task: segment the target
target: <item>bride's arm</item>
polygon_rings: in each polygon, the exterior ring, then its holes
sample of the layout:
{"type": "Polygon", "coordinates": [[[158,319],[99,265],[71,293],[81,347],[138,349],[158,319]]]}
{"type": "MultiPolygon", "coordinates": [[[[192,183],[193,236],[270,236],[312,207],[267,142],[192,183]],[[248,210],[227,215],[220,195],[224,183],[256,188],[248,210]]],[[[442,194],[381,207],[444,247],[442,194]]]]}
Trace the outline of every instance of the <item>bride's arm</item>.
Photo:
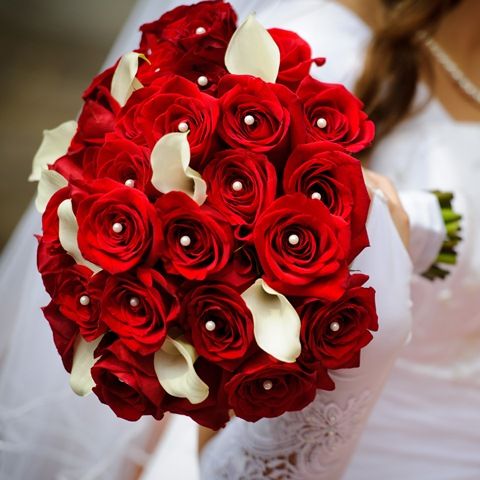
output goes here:
{"type": "MultiPolygon", "coordinates": [[[[340,478],[354,451],[355,446],[398,353],[408,339],[410,330],[410,290],[411,262],[390,215],[388,204],[383,195],[376,194],[373,200],[368,225],[371,247],[365,250],[354,263],[353,268],[371,275],[369,284],[377,290],[377,309],[379,317],[379,329],[371,343],[361,353],[361,367],[356,369],[338,370],[331,373],[337,386],[333,392],[319,391],[314,402],[302,411],[289,413],[275,419],[266,419],[252,424],[234,417],[228,426],[206,444],[201,456],[201,466],[202,478],[214,479],[219,478],[253,478],[260,473],[265,478],[313,478],[333,480],[340,478]]],[[[201,436],[207,440],[205,433],[201,436]]]]}

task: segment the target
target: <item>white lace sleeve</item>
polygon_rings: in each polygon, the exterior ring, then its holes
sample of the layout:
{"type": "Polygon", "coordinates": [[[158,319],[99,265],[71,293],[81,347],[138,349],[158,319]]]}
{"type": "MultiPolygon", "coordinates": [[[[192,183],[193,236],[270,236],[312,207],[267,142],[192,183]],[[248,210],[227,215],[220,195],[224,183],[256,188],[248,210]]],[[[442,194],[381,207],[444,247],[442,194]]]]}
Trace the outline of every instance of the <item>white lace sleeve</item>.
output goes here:
{"type": "Polygon", "coordinates": [[[377,308],[380,320],[380,327],[374,339],[362,353],[361,367],[357,369],[339,370],[332,375],[337,385],[334,392],[319,392],[314,402],[302,411],[286,414],[276,419],[265,419],[252,424],[236,418],[205,447],[200,464],[201,478],[211,480],[258,480],[262,479],[333,480],[340,478],[350,459],[368,416],[376,401],[389,371],[399,351],[408,339],[410,328],[410,299],[409,284],[411,269],[409,258],[400,240],[383,201],[376,197],[372,205],[368,226],[372,246],[363,253],[355,263],[354,267],[370,275],[370,284],[377,289],[377,308]]]}

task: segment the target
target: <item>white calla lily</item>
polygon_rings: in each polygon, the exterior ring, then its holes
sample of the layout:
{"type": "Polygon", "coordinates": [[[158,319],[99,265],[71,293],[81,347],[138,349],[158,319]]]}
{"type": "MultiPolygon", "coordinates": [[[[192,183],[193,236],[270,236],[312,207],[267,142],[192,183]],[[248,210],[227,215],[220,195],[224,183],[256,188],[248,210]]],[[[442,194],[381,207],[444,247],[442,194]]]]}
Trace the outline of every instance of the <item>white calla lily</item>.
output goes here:
{"type": "Polygon", "coordinates": [[[152,184],[159,191],[163,193],[168,193],[174,191],[179,191],[188,195],[200,205],[204,203],[207,197],[206,193],[207,187],[206,183],[198,172],[189,167],[190,159],[190,147],[187,138],[187,133],[174,132],[163,136],[156,144],[153,149],[151,154],[152,176],[152,184]]]}
{"type": "Polygon", "coordinates": [[[79,248],[77,239],[78,229],[78,224],[74,214],[71,199],[65,199],[59,206],[57,211],[59,220],[59,239],[62,246],[67,253],[74,258],[77,264],[83,265],[91,269],[93,273],[98,273],[101,269],[101,268],[85,259],[82,255],[79,248]]]}
{"type": "Polygon", "coordinates": [[[232,37],[228,46],[225,57],[225,64],[228,71],[232,74],[257,76],[267,82],[275,83],[280,69],[280,52],[278,47],[272,37],[268,32],[257,20],[255,14],[251,14],[247,19],[237,30],[232,37]]]}
{"type": "Polygon", "coordinates": [[[194,347],[181,338],[174,339],[170,337],[167,337],[161,349],[154,355],[154,366],[157,377],[162,387],[171,395],[180,398],[186,398],[191,404],[198,404],[203,402],[209,395],[209,386],[203,382],[194,369],[194,363],[197,359],[198,355],[194,347]]]}
{"type": "Polygon", "coordinates": [[[111,93],[114,99],[123,107],[126,103],[134,91],[144,87],[136,77],[138,70],[140,59],[147,61],[149,60],[142,54],[134,52],[130,52],[122,56],[113,75],[111,85],[111,93]]]}
{"type": "Polygon", "coordinates": [[[37,188],[37,193],[35,201],[36,210],[43,214],[51,197],[58,191],[68,185],[68,181],[59,173],[53,170],[45,170],[41,172],[40,179],[37,188]]]}
{"type": "Polygon", "coordinates": [[[77,121],[69,121],[61,124],[57,127],[55,129],[43,131],[43,139],[39,148],[34,157],[32,165],[32,171],[28,179],[31,182],[40,180],[42,171],[47,170],[49,165],[53,165],[58,159],[66,154],[70,145],[71,141],[75,134],[77,129],[77,121]]]}
{"type": "Polygon", "coordinates": [[[76,394],[83,397],[90,394],[95,384],[91,374],[91,368],[94,366],[96,359],[94,355],[95,350],[102,340],[103,336],[101,336],[92,342],[88,342],[79,334],[75,341],[72,368],[69,382],[72,389],[76,394]]]}
{"type": "Polygon", "coordinates": [[[261,349],[281,361],[289,363],[295,362],[301,352],[300,333],[301,322],[298,314],[286,297],[268,286],[263,279],[259,279],[241,295],[252,313],[254,324],[254,333],[256,342],[261,349]]]}

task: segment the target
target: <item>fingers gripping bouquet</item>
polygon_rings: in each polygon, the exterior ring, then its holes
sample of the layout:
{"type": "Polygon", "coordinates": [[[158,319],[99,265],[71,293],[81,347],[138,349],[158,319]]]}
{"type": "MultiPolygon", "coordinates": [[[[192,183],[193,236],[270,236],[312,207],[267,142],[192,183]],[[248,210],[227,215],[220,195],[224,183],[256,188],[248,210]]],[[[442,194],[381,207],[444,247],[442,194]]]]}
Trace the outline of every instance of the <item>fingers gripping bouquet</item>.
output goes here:
{"type": "Polygon", "coordinates": [[[237,30],[235,13],[227,2],[215,0],[177,8],[141,28],[143,34],[139,50],[124,55],[114,66],[97,76],[84,94],[80,118],[47,132],[34,161],[31,179],[39,181],[36,205],[43,214],[43,235],[39,237],[38,267],[52,301],[43,309],[74,391],[83,396],[92,391],[120,417],[134,421],[146,414],[160,419],[166,411],[188,415],[201,424],[218,430],[228,421],[230,409],[249,422],[303,408],[313,400],[317,389],[335,389],[329,370],[358,367],[361,349],[369,343],[377,326],[373,289],[364,287],[367,276],[349,271],[351,262],[369,244],[365,226],[370,201],[358,161],[351,156],[372,142],[375,129],[362,110],[362,104],[341,85],[321,83],[308,75],[312,63],[321,65],[324,59],[312,59],[309,45],[293,32],[276,29],[266,31],[252,15],[237,30]]]}

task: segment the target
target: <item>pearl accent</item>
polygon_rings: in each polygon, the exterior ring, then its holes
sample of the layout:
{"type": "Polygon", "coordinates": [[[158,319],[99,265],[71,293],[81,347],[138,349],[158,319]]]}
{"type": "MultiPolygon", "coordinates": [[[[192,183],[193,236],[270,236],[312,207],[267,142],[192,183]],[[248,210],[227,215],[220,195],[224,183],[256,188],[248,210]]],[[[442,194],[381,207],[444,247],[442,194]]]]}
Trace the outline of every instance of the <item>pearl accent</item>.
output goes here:
{"type": "Polygon", "coordinates": [[[207,77],[205,76],[199,76],[197,80],[198,85],[202,86],[203,87],[207,86],[209,82],[207,77]]]}
{"type": "Polygon", "coordinates": [[[160,72],[161,68],[160,70],[160,67],[158,67],[153,71],[156,73],[160,72]]]}
{"type": "Polygon", "coordinates": [[[206,29],[203,27],[198,27],[196,30],[196,34],[199,35],[204,35],[206,33],[206,29]]]}
{"type": "Polygon", "coordinates": [[[79,300],[80,304],[83,306],[88,306],[90,303],[90,299],[88,295],[82,295],[79,300]]]}
{"type": "Polygon", "coordinates": [[[128,179],[125,181],[125,185],[128,187],[133,188],[135,185],[135,181],[132,179],[128,179]]]}
{"type": "Polygon", "coordinates": [[[330,330],[333,332],[338,332],[340,329],[340,324],[337,322],[332,322],[330,325],[330,330]]]}
{"type": "Polygon", "coordinates": [[[180,243],[183,247],[187,247],[191,245],[191,238],[187,235],[185,235],[180,238],[180,243]]]}
{"type": "Polygon", "coordinates": [[[211,332],[215,330],[216,326],[215,322],[211,320],[210,320],[205,323],[205,327],[207,331],[211,332]]]}
{"type": "Polygon", "coordinates": [[[317,121],[317,127],[321,129],[322,129],[326,128],[327,124],[327,123],[326,119],[322,118],[319,118],[317,121]]]}
{"type": "Polygon", "coordinates": [[[234,181],[232,184],[232,189],[237,192],[241,191],[243,189],[243,185],[241,181],[234,181]]]}
{"type": "Polygon", "coordinates": [[[178,124],[178,128],[179,132],[184,133],[185,133],[189,130],[189,126],[187,122],[181,122],[178,124]]]}
{"type": "Polygon", "coordinates": [[[294,234],[293,234],[289,236],[288,241],[290,245],[295,246],[300,242],[300,239],[298,235],[294,234]]]}
{"type": "Polygon", "coordinates": [[[312,193],[311,198],[315,200],[321,200],[322,198],[322,197],[321,193],[317,192],[313,192],[315,193],[312,193]]]}
{"type": "Polygon", "coordinates": [[[249,126],[253,125],[255,123],[255,119],[254,116],[250,115],[246,115],[244,118],[244,123],[249,126]]]}
{"type": "Polygon", "coordinates": [[[263,383],[263,388],[267,391],[271,390],[273,387],[273,382],[270,380],[265,380],[263,383]]]}
{"type": "Polygon", "coordinates": [[[112,229],[115,233],[120,233],[122,232],[124,228],[122,224],[117,222],[113,224],[112,229]]]}
{"type": "Polygon", "coordinates": [[[133,307],[138,307],[140,303],[140,301],[138,297],[131,297],[129,301],[130,306],[133,307]]]}

